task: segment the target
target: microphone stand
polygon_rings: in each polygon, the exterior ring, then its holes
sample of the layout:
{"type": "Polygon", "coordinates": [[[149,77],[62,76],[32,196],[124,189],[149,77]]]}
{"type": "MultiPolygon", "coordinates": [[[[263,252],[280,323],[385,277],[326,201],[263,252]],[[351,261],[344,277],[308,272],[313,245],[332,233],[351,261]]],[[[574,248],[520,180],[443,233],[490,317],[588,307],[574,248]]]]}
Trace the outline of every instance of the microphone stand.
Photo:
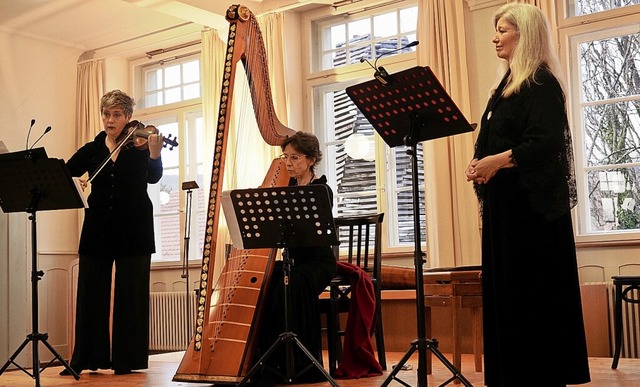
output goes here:
{"type": "Polygon", "coordinates": [[[191,305],[189,290],[189,271],[188,262],[190,242],[191,207],[192,199],[192,189],[199,188],[195,181],[182,182],[182,189],[187,191],[186,193],[185,216],[184,243],[183,250],[182,271],[181,278],[185,279],[186,289],[185,324],[187,343],[188,344],[191,338],[191,320],[190,303],[191,305]]]}

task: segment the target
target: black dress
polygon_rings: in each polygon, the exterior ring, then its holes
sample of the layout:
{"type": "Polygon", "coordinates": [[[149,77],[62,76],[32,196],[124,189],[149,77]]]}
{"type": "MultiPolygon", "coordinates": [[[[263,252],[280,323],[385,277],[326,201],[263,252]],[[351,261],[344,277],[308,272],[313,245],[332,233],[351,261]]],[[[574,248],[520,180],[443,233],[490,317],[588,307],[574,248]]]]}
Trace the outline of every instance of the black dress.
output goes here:
{"type": "MultiPolygon", "coordinates": [[[[292,261],[289,285],[291,308],[291,320],[290,331],[296,334],[303,345],[322,365],[321,317],[318,298],[328,285],[337,272],[337,264],[331,246],[288,248],[289,257],[292,261]]],[[[284,293],[282,261],[277,261],[267,291],[263,321],[261,325],[257,358],[261,357],[276,341],[285,328],[284,309],[284,293]]],[[[286,375],[286,360],[284,350],[285,346],[281,345],[277,354],[270,357],[267,366],[277,371],[277,373],[265,368],[257,374],[252,385],[263,386],[286,382],[276,374],[286,375]]],[[[325,377],[313,366],[311,361],[293,344],[296,375],[311,364],[312,367],[301,375],[294,381],[298,383],[324,381],[325,377]]],[[[332,192],[327,183],[326,177],[322,176],[309,184],[322,184],[327,186],[331,200],[332,192]]],[[[293,178],[289,185],[295,185],[293,178]]]]}
{"type": "Polygon", "coordinates": [[[499,95],[504,85],[499,87],[484,113],[475,153],[477,159],[511,149],[517,167],[499,170],[486,185],[476,185],[482,212],[482,251],[485,384],[491,387],[514,386],[562,386],[589,382],[590,378],[582,312],[573,228],[570,209],[575,201],[575,183],[573,179],[571,144],[562,90],[556,79],[542,67],[536,74],[536,81],[504,100],[499,95]]]}
{"type": "MultiPolygon", "coordinates": [[[[91,192],[88,198],[89,207],[85,209],[83,226],[79,246],[79,268],[74,351],[69,365],[76,370],[107,368],[123,371],[147,368],[149,347],[149,287],[151,254],[155,252],[155,247],[152,203],[147,193],[147,184],[159,182],[163,172],[162,159],[151,160],[148,150],[128,149],[122,148],[115,162],[110,160],[91,182],[91,192]],[[116,267],[113,307],[113,328],[110,336],[109,318],[111,299],[112,268],[114,261],[116,267]]],[[[67,165],[73,176],[81,176],[87,171],[91,177],[108,157],[109,151],[105,143],[106,134],[103,130],[93,140],[82,147],[68,160],[67,165]]]]}

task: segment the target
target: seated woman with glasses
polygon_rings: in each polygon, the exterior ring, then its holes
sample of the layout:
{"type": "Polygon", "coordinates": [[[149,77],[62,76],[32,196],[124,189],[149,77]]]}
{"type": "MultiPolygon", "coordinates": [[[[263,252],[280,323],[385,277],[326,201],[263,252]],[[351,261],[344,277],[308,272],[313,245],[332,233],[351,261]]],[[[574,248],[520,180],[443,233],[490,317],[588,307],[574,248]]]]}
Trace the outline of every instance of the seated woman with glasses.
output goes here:
{"type": "MultiPolygon", "coordinates": [[[[289,331],[295,333],[304,347],[322,364],[321,319],[318,297],[330,283],[337,271],[336,261],[331,246],[295,247],[287,249],[291,263],[291,269],[289,278],[290,320],[289,331]]],[[[299,132],[286,139],[281,146],[283,153],[280,157],[285,162],[290,178],[289,186],[300,186],[312,184],[322,184],[327,186],[331,202],[333,194],[324,175],[317,177],[315,173],[315,167],[322,157],[317,137],[311,133],[299,132]]],[[[282,261],[277,261],[266,293],[264,316],[260,329],[257,359],[263,356],[278,339],[279,335],[285,330],[284,291],[282,261]]],[[[286,376],[286,368],[285,346],[281,344],[278,348],[278,353],[268,358],[266,366],[261,373],[253,378],[252,386],[269,386],[287,383],[279,374],[286,376]]],[[[311,364],[311,360],[298,351],[297,345],[293,345],[295,365],[295,375],[300,374],[294,383],[312,383],[326,380],[320,371],[311,364]],[[309,370],[301,374],[302,370],[310,366],[309,370]]]]}

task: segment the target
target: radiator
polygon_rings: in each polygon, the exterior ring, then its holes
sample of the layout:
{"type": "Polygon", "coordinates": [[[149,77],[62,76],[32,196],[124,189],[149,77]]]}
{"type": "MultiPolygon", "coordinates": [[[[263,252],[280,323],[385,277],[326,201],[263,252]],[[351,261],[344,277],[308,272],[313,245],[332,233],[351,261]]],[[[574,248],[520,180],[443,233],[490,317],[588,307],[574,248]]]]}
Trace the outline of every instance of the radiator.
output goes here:
{"type": "MultiPolygon", "coordinates": [[[[621,357],[630,358],[638,358],[640,351],[640,305],[622,301],[622,344],[621,357]]],[[[615,297],[615,287],[612,282],[607,282],[607,288],[609,311],[609,318],[611,349],[612,357],[615,347],[614,315],[615,297]]],[[[640,299],[640,293],[635,288],[627,294],[629,299],[640,299]]]]}
{"type": "Polygon", "coordinates": [[[188,344],[192,337],[194,329],[196,310],[196,296],[195,292],[190,292],[188,308],[190,316],[187,322],[187,297],[186,292],[150,292],[150,351],[179,351],[186,350],[188,344]]]}

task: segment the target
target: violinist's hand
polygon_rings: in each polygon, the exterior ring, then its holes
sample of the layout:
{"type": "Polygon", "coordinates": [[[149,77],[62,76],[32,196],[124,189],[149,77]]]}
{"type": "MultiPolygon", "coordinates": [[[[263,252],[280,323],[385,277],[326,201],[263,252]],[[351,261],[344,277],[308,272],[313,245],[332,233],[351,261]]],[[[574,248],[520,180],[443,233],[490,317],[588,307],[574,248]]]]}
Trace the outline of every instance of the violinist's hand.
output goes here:
{"type": "Polygon", "coordinates": [[[158,159],[160,156],[163,148],[164,136],[160,133],[154,134],[149,135],[148,140],[148,145],[151,159],[158,159]]]}
{"type": "Polygon", "coordinates": [[[79,182],[81,187],[83,191],[87,188],[88,182],[86,179],[80,179],[79,177],[78,182],[79,182]]]}

